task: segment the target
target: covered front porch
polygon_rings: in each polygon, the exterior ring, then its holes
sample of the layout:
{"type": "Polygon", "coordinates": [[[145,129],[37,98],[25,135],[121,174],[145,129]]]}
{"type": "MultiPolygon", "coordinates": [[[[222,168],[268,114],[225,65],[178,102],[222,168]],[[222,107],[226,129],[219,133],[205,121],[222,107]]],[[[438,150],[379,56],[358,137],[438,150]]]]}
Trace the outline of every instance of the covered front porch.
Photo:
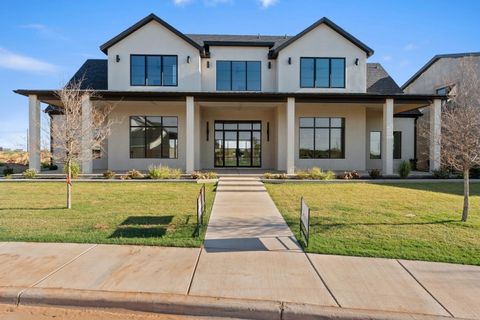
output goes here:
{"type": "MultiPolygon", "coordinates": [[[[284,172],[292,174],[298,169],[316,166],[326,170],[352,170],[365,171],[372,168],[381,169],[386,176],[394,173],[396,160],[393,155],[394,139],[398,114],[421,107],[430,107],[431,136],[439,136],[440,130],[441,95],[409,95],[401,94],[385,95],[362,93],[357,94],[311,93],[235,93],[213,92],[207,93],[189,92],[133,92],[99,91],[95,98],[84,97],[82,121],[89,121],[89,111],[102,101],[115,102],[115,109],[111,116],[119,120],[113,127],[99,159],[94,159],[99,154],[85,149],[81,166],[84,173],[109,169],[121,171],[132,169],[146,170],[150,165],[166,165],[181,169],[188,173],[198,170],[251,170],[255,169],[284,172]],[[371,147],[370,134],[371,130],[381,131],[381,156],[372,162],[370,152],[371,147]],[[315,119],[319,123],[329,121],[327,127],[303,127],[310,119],[315,119]],[[321,138],[323,133],[329,134],[327,146],[322,149],[321,138]],[[153,129],[149,128],[151,121],[156,122],[153,129]],[[314,144],[310,148],[310,137],[314,144]],[[335,128],[337,122],[342,124],[335,128]]],[[[30,168],[40,169],[40,102],[63,107],[52,90],[17,90],[18,93],[29,97],[29,144],[30,168]]],[[[432,171],[440,167],[440,147],[438,139],[430,139],[430,159],[432,171]]]]}

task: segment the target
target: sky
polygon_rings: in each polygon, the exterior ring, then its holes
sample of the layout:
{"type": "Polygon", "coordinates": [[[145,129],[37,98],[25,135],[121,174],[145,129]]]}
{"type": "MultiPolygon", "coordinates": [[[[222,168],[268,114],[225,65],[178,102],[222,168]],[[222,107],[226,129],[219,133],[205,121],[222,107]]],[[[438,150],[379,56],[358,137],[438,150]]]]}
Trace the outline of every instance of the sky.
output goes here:
{"type": "Polygon", "coordinates": [[[375,53],[368,62],[380,62],[400,86],[435,54],[480,51],[480,0],[449,1],[443,0],[361,0],[190,0],[84,0],[80,1],[54,0],[43,1],[33,0],[2,0],[0,4],[0,147],[17,148],[26,148],[26,132],[28,125],[28,99],[11,91],[15,89],[55,89],[61,87],[88,58],[107,58],[100,50],[99,46],[149,14],[154,13],[184,33],[212,33],[235,34],[294,35],[324,16],[330,19],[373,49],[375,53]]]}

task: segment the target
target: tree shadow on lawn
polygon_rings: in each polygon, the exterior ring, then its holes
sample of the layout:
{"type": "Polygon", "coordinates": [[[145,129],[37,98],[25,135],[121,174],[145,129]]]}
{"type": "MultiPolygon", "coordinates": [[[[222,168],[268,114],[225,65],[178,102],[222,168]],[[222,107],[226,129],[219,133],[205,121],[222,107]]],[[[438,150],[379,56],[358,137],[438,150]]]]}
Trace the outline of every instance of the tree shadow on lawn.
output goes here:
{"type": "MultiPolygon", "coordinates": [[[[381,185],[390,187],[401,188],[424,191],[428,191],[438,193],[443,193],[453,195],[463,196],[463,182],[437,182],[433,183],[427,182],[417,182],[411,181],[413,182],[391,183],[381,185]]],[[[470,183],[470,196],[480,196],[480,183],[470,183]]]]}
{"type": "Polygon", "coordinates": [[[124,220],[118,227],[108,238],[147,238],[162,237],[166,234],[167,230],[167,226],[172,222],[174,215],[170,215],[166,216],[131,216],[124,220]]]}
{"type": "Polygon", "coordinates": [[[313,222],[310,226],[326,231],[335,228],[341,228],[359,226],[398,226],[421,225],[436,225],[457,223],[460,222],[460,219],[456,220],[452,219],[448,219],[444,220],[440,220],[427,222],[409,222],[389,223],[385,222],[375,223],[319,223],[313,222]]]}

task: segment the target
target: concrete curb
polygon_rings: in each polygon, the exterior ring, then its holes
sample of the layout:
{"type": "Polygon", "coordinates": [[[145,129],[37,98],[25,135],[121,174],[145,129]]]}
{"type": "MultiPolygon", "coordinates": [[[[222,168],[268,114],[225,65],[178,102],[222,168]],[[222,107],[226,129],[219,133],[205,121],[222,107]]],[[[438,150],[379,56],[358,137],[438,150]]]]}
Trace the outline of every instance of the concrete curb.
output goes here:
{"type": "Polygon", "coordinates": [[[6,304],[44,306],[96,308],[117,309],[155,313],[191,316],[202,316],[265,320],[330,320],[351,319],[358,320],[363,319],[378,320],[382,319],[393,320],[413,320],[453,319],[443,316],[351,309],[284,302],[278,302],[274,301],[220,298],[160,293],[145,293],[101,291],[46,288],[30,288],[8,287],[0,287],[0,303],[6,304]]]}
{"type": "MultiPolygon", "coordinates": [[[[463,183],[463,179],[427,179],[423,178],[419,179],[400,179],[354,179],[348,180],[338,179],[328,180],[290,179],[260,179],[263,183],[278,184],[286,183],[299,184],[305,183],[308,184],[346,184],[357,183],[380,184],[388,184],[421,183],[463,183]]],[[[480,179],[470,179],[470,183],[480,183],[480,179]]]]}

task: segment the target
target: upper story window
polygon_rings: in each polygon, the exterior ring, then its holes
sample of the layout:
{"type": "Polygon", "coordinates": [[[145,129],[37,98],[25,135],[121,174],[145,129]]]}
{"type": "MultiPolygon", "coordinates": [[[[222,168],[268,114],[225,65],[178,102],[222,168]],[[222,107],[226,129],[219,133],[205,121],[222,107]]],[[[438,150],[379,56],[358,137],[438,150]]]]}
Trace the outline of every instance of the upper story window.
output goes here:
{"type": "Polygon", "coordinates": [[[441,95],[448,95],[450,93],[451,87],[449,86],[445,86],[447,87],[443,87],[436,89],[436,94],[441,95]]]}
{"type": "Polygon", "coordinates": [[[300,60],[300,88],[345,88],[345,58],[310,58],[302,57],[300,60]]]}
{"type": "Polygon", "coordinates": [[[177,55],[130,55],[130,61],[131,69],[130,80],[131,86],[177,86],[177,74],[178,72],[177,55]]]}
{"type": "Polygon", "coordinates": [[[216,61],[216,87],[218,91],[261,91],[261,61],[216,61]]]}

